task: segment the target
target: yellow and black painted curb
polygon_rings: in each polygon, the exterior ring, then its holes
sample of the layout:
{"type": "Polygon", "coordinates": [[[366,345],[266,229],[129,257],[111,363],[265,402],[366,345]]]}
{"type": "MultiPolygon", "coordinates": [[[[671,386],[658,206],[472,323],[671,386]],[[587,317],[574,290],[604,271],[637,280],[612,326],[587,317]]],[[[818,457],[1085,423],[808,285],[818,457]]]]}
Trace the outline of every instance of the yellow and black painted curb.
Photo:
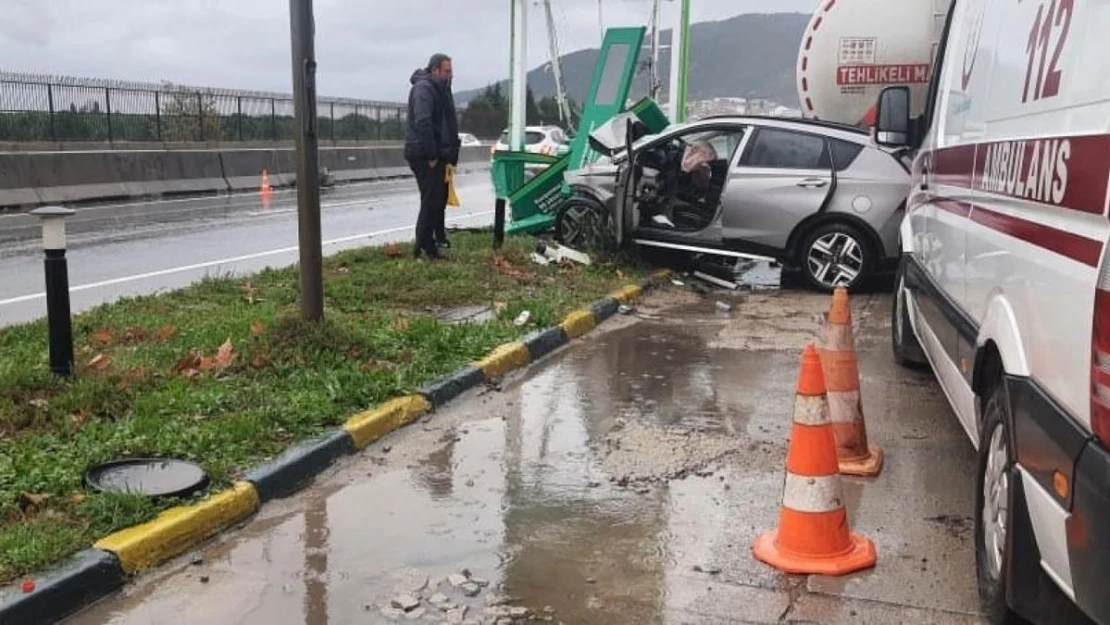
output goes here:
{"type": "Polygon", "coordinates": [[[629,285],[588,307],[570,313],[558,326],[532,332],[522,339],[499,346],[486,357],[421,389],[418,393],[389,400],[374,408],[351,416],[344,425],[289,448],[274,459],[247,472],[242,481],[199,502],[166,510],[153,520],[110,534],[55,568],[35,577],[35,590],[26,594],[16,585],[0,589],[0,622],[4,625],[39,625],[56,621],[122,587],[128,577],[180,555],[223,530],[248,519],[267,501],[289,496],[303,488],[337,459],[355,453],[391,432],[442,406],[471,388],[490,382],[539,360],[598,326],[657,282],[671,278],[671,272],[663,269],[639,284],[629,285]]]}

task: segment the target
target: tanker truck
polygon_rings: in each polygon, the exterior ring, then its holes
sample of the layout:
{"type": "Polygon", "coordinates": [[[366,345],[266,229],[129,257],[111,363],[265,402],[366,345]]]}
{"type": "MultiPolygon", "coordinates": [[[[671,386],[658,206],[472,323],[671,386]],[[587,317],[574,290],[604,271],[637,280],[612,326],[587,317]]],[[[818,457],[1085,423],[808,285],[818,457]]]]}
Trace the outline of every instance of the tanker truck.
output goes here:
{"type": "Polygon", "coordinates": [[[881,89],[894,85],[910,86],[913,115],[920,114],[924,107],[927,86],[947,13],[952,0],[821,0],[802,37],[797,62],[797,84],[803,117],[871,127],[874,122],[874,107],[881,89]]]}

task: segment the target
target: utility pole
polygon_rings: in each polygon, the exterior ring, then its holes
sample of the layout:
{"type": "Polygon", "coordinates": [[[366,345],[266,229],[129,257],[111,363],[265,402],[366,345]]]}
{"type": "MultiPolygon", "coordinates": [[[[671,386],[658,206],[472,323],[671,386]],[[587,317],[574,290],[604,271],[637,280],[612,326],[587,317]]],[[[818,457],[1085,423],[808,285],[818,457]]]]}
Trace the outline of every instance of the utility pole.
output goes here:
{"type": "Polygon", "coordinates": [[[675,123],[685,122],[687,118],[686,104],[687,100],[687,76],[689,48],[690,0],[678,0],[681,4],[679,11],[679,22],[672,30],[670,81],[669,89],[670,95],[669,103],[672,119],[675,123]]]}
{"type": "Polygon", "coordinates": [[[311,321],[321,321],[324,313],[321,220],[318,155],[316,84],[316,65],[314,49],[314,21],[312,0],[290,0],[293,81],[296,133],[299,261],[302,318],[311,321]]]}
{"type": "Polygon", "coordinates": [[[568,125],[572,122],[566,94],[565,86],[563,81],[561,61],[557,35],[551,4],[551,0],[544,0],[546,19],[548,32],[549,52],[551,59],[552,71],[556,86],[556,97],[561,120],[568,125]]]}
{"type": "Polygon", "coordinates": [[[661,45],[660,44],[661,31],[660,18],[660,8],[661,0],[653,0],[652,27],[651,54],[651,69],[650,78],[649,95],[652,99],[656,98],[661,87],[659,62],[661,45]]]}
{"type": "Polygon", "coordinates": [[[605,30],[603,16],[603,0],[598,0],[598,21],[600,36],[600,41],[599,45],[603,44],[605,36],[605,30]]]}
{"type": "Polygon", "coordinates": [[[527,57],[527,10],[528,0],[511,0],[511,17],[512,23],[511,42],[511,96],[509,125],[510,131],[509,143],[511,151],[525,151],[524,132],[526,119],[527,57]]]}

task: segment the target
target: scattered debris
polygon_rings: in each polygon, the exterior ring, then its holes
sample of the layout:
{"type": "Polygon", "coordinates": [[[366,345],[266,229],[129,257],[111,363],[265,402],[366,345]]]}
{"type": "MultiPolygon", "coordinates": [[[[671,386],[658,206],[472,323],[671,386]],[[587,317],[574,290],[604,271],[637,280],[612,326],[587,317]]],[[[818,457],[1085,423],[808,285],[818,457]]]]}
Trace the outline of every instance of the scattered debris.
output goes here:
{"type": "Polygon", "coordinates": [[[197,553],[192,556],[190,561],[191,565],[195,566],[199,566],[204,563],[204,557],[199,553],[197,553]]]}
{"type": "Polygon", "coordinates": [[[427,611],[426,608],[421,606],[416,608],[411,611],[407,612],[406,617],[409,620],[417,620],[424,616],[427,611]]]}
{"type": "Polygon", "coordinates": [[[474,597],[481,593],[481,587],[476,583],[472,581],[467,581],[459,587],[465,596],[470,597],[474,597]]]}
{"type": "Polygon", "coordinates": [[[482,588],[488,587],[490,584],[489,580],[482,578],[475,577],[471,577],[470,581],[482,588]]]}
{"type": "Polygon", "coordinates": [[[546,257],[538,253],[533,252],[530,256],[530,258],[533,262],[542,266],[546,266],[550,265],[552,261],[546,257]]]}
{"type": "Polygon", "coordinates": [[[711,575],[718,575],[722,570],[718,567],[710,565],[703,566],[701,565],[693,565],[693,572],[705,573],[711,575]]]}
{"type": "Polygon", "coordinates": [[[676,279],[672,279],[671,281],[672,285],[676,286],[681,287],[685,286],[685,283],[683,281],[676,279]]]}
{"type": "Polygon", "coordinates": [[[622,315],[629,315],[635,312],[635,308],[631,306],[622,304],[618,308],[618,313],[622,315]]]}
{"type": "Polygon", "coordinates": [[[391,600],[391,606],[409,613],[420,606],[420,601],[418,598],[411,595],[401,595],[391,600]]]}
{"type": "Polygon", "coordinates": [[[428,599],[429,603],[435,606],[439,606],[445,604],[449,601],[447,596],[441,593],[437,593],[433,595],[428,599]]]}
{"type": "Polygon", "coordinates": [[[717,309],[722,312],[731,312],[733,308],[731,304],[719,300],[714,303],[717,309]]]}
{"type": "Polygon", "coordinates": [[[405,611],[390,607],[382,607],[380,611],[383,616],[389,619],[398,619],[404,616],[405,611]]]}
{"type": "Polygon", "coordinates": [[[209,576],[205,575],[200,577],[199,580],[202,584],[207,584],[210,580],[209,576]]]}
{"type": "Polygon", "coordinates": [[[464,575],[456,573],[448,575],[447,580],[450,585],[454,587],[458,587],[461,586],[469,581],[468,577],[464,575]]]}
{"type": "Polygon", "coordinates": [[[586,254],[565,246],[556,243],[545,241],[540,241],[537,246],[537,252],[552,261],[559,263],[569,261],[588,266],[592,264],[590,256],[586,254]]]}
{"type": "Polygon", "coordinates": [[[28,578],[23,580],[21,584],[21,591],[26,594],[35,591],[36,584],[33,579],[28,578]]]}
{"type": "Polygon", "coordinates": [[[513,322],[515,327],[521,327],[527,324],[530,319],[531,315],[530,311],[526,310],[520,313],[513,322]]]}
{"type": "Polygon", "coordinates": [[[730,290],[735,290],[739,287],[737,283],[725,280],[705,273],[700,271],[694,271],[692,275],[697,278],[705,282],[730,290]]]}

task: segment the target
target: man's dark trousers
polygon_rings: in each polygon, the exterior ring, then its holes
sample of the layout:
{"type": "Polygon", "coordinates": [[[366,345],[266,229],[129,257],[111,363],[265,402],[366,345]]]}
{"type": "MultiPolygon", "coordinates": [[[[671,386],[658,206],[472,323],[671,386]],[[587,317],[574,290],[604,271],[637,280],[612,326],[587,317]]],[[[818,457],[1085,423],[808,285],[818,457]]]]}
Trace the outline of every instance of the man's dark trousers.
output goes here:
{"type": "Polygon", "coordinates": [[[416,250],[432,253],[436,253],[436,229],[441,227],[446,202],[445,163],[441,160],[432,168],[427,160],[408,160],[417,182],[421,198],[419,214],[416,227],[416,250]]]}

